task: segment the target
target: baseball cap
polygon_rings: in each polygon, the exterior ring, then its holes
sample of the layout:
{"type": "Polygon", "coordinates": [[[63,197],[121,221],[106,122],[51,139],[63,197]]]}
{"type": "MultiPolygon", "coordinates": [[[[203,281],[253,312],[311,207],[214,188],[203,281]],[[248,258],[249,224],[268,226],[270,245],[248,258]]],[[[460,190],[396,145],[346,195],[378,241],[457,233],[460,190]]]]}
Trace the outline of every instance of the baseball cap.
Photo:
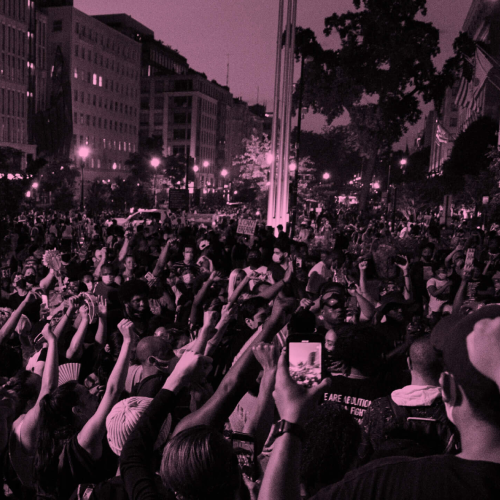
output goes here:
{"type": "Polygon", "coordinates": [[[488,305],[464,317],[456,314],[450,315],[440,320],[431,332],[431,342],[435,349],[442,353],[444,369],[454,375],[455,379],[462,388],[469,399],[477,401],[500,401],[499,390],[496,383],[479,372],[472,364],[469,358],[466,341],[467,336],[472,332],[476,323],[484,318],[492,319],[500,317],[500,305],[488,305]]]}

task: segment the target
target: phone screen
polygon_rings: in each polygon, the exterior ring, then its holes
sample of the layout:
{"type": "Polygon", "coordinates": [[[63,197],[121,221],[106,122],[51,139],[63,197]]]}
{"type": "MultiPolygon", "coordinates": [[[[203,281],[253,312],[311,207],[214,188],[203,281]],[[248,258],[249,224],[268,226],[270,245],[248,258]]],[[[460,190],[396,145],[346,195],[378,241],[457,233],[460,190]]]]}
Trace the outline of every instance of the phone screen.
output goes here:
{"type": "Polygon", "coordinates": [[[243,473],[251,479],[254,480],[256,474],[255,457],[255,448],[252,436],[237,433],[233,433],[232,438],[233,449],[237,456],[240,469],[243,473]]]}
{"type": "Polygon", "coordinates": [[[309,387],[317,385],[321,382],[322,376],[322,343],[305,340],[294,342],[288,342],[289,374],[297,384],[309,387]]]}

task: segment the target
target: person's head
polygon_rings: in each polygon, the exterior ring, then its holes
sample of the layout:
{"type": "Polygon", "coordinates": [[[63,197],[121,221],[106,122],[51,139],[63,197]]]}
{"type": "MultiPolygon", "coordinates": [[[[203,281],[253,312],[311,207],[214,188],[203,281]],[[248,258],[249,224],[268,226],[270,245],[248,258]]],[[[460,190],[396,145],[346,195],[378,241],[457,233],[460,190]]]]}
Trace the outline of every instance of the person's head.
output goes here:
{"type": "Polygon", "coordinates": [[[333,352],[337,338],[337,334],[336,333],[333,329],[329,329],[325,335],[325,349],[329,352],[333,352]]]}
{"type": "Polygon", "coordinates": [[[174,355],[173,353],[172,346],[163,338],[159,336],[149,336],[140,340],[137,345],[136,356],[140,364],[149,370],[153,370],[165,372],[168,371],[170,362],[174,355]]]}
{"type": "Polygon", "coordinates": [[[331,252],[325,251],[321,251],[320,258],[320,259],[329,269],[332,265],[333,261],[333,257],[331,252]]]}
{"type": "Polygon", "coordinates": [[[184,246],[183,253],[184,263],[187,264],[192,264],[194,260],[195,252],[195,245],[188,244],[184,246]]]}
{"type": "Polygon", "coordinates": [[[180,349],[189,342],[189,335],[185,330],[174,327],[159,326],[155,329],[154,334],[155,337],[160,337],[168,343],[175,349],[180,349]]]}
{"type": "Polygon", "coordinates": [[[91,292],[92,292],[94,284],[93,280],[93,276],[89,273],[87,273],[83,275],[82,280],[83,284],[86,286],[88,291],[91,292]]]}
{"type": "Polygon", "coordinates": [[[252,249],[248,254],[247,261],[248,265],[253,269],[257,269],[261,264],[261,255],[259,250],[257,249],[252,249]]]}
{"type": "Polygon", "coordinates": [[[187,267],[182,271],[181,278],[184,284],[188,287],[192,287],[195,281],[196,276],[194,271],[191,267],[187,267]]]}
{"type": "Polygon", "coordinates": [[[228,289],[228,295],[229,297],[233,294],[234,290],[238,287],[245,277],[246,275],[245,271],[239,268],[237,268],[232,270],[229,276],[228,289]]]}
{"type": "Polygon", "coordinates": [[[135,269],[136,265],[135,257],[131,255],[128,255],[125,259],[124,264],[127,271],[132,271],[135,269]]]}
{"type": "Polygon", "coordinates": [[[283,240],[277,240],[274,244],[273,254],[272,258],[275,263],[283,264],[289,256],[289,245],[287,241],[283,240]]]}
{"type": "MultiPolygon", "coordinates": [[[[36,403],[41,387],[41,378],[39,375],[26,370],[20,370],[8,380],[4,387],[6,389],[15,393],[17,400],[14,417],[16,420],[19,416],[28,412],[36,403]]],[[[11,361],[10,359],[0,364],[0,376],[5,376],[9,373],[6,372],[7,364],[11,361]]],[[[12,352],[8,354],[12,356],[12,352]]]]}
{"type": "Polygon", "coordinates": [[[423,262],[429,263],[431,262],[435,247],[433,243],[427,243],[421,247],[421,258],[423,262]]]}
{"type": "Polygon", "coordinates": [[[262,298],[256,297],[257,298],[252,298],[244,302],[240,307],[238,313],[238,319],[245,322],[245,323],[250,329],[254,331],[265,322],[270,313],[270,307],[268,301],[262,298]]]}
{"type": "Polygon", "coordinates": [[[149,287],[143,280],[133,279],[122,284],[119,289],[119,296],[127,314],[132,321],[135,319],[142,319],[149,310],[148,296],[149,292],[149,287]]]}
{"type": "Polygon", "coordinates": [[[164,450],[160,472],[160,476],[164,485],[180,499],[229,500],[234,500],[240,487],[241,477],[236,456],[230,443],[216,430],[207,426],[195,426],[181,432],[168,441],[164,450]]]}
{"type": "Polygon", "coordinates": [[[42,398],[40,402],[40,412],[38,422],[39,428],[34,461],[35,473],[35,482],[41,490],[48,494],[56,491],[57,464],[64,442],[78,433],[93,415],[97,409],[99,402],[97,397],[93,395],[83,386],[72,380],[60,386],[42,398]]]}
{"type": "Polygon", "coordinates": [[[457,315],[451,315],[444,318],[436,325],[431,334],[431,340],[434,348],[442,353],[443,371],[440,378],[440,385],[442,389],[447,415],[450,421],[456,425],[461,435],[466,434],[471,428],[488,426],[500,434],[500,390],[494,381],[483,375],[472,365],[467,349],[467,338],[472,332],[476,326],[480,327],[482,322],[500,317],[500,305],[488,305],[464,317],[457,315]]]}
{"type": "Polygon", "coordinates": [[[500,289],[500,273],[498,270],[492,277],[493,282],[495,290],[495,291],[499,291],[500,289]]]}
{"type": "Polygon", "coordinates": [[[439,385],[439,378],[442,371],[442,362],[436,351],[432,346],[430,334],[425,334],[415,339],[410,347],[408,357],[408,366],[413,376],[417,375],[429,385],[439,385]]]}
{"type": "Polygon", "coordinates": [[[338,329],[338,336],[335,345],[335,352],[338,357],[345,362],[348,367],[358,370],[362,375],[369,376],[374,375],[381,362],[382,348],[379,339],[378,333],[372,326],[350,324],[346,324],[338,329]]]}
{"type": "Polygon", "coordinates": [[[151,402],[153,398],[145,397],[131,397],[118,402],[111,410],[106,419],[107,440],[111,449],[116,455],[120,456],[124,445],[140,418],[151,402]]]}
{"type": "Polygon", "coordinates": [[[490,238],[488,244],[488,251],[492,254],[496,254],[500,253],[500,236],[495,235],[490,238]]]}
{"type": "Polygon", "coordinates": [[[320,304],[321,308],[321,313],[326,327],[331,327],[344,323],[346,316],[346,295],[343,287],[334,287],[328,289],[321,294],[320,304]]]}
{"type": "Polygon", "coordinates": [[[56,236],[52,233],[49,233],[47,239],[47,248],[51,249],[52,248],[57,244],[57,240],[56,236]]]}
{"type": "Polygon", "coordinates": [[[106,285],[111,285],[114,281],[114,274],[113,269],[111,265],[103,265],[101,269],[101,276],[102,282],[106,285]]]}
{"type": "Polygon", "coordinates": [[[434,268],[434,273],[435,277],[439,280],[443,280],[447,279],[448,274],[448,270],[444,264],[437,264],[434,268]]]}
{"type": "Polygon", "coordinates": [[[1,281],[1,289],[7,292],[10,292],[11,283],[10,278],[4,277],[1,281]]]}

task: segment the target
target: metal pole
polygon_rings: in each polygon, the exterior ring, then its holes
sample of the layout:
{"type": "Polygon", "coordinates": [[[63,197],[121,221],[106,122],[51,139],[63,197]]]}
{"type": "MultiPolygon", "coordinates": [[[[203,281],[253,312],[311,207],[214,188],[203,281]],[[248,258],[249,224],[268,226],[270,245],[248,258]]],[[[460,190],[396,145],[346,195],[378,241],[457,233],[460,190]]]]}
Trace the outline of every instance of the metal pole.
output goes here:
{"type": "Polygon", "coordinates": [[[157,200],[156,183],[156,169],[155,167],[154,180],[154,208],[157,208],[157,200]]]}
{"type": "Polygon", "coordinates": [[[81,162],[81,194],[80,207],[80,211],[83,212],[84,210],[84,166],[85,160],[82,158],[80,158],[81,162]]]}
{"type": "Polygon", "coordinates": [[[298,194],[299,165],[300,163],[300,151],[301,129],[302,113],[303,93],[304,87],[303,80],[304,60],[304,56],[302,53],[301,58],[300,83],[299,90],[299,112],[297,124],[297,130],[296,153],[296,168],[293,181],[292,190],[292,207],[291,234],[292,239],[295,235],[295,228],[297,216],[298,194]]]}
{"type": "Polygon", "coordinates": [[[277,140],[279,121],[280,98],[281,76],[282,37],[284,10],[284,0],[280,0],[279,7],[276,56],[275,79],[274,95],[273,120],[271,138],[271,149],[272,161],[270,167],[268,205],[267,225],[274,226],[274,220],[276,216],[276,171],[277,149],[277,140]]]}

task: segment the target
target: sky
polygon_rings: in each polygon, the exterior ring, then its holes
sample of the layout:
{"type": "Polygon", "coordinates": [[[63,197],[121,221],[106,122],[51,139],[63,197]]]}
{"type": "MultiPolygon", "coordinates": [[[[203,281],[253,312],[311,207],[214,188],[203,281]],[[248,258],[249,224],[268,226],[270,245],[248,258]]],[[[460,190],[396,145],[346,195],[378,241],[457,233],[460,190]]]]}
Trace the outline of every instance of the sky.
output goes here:
{"type": "MultiPolygon", "coordinates": [[[[155,32],[155,37],[178,51],[187,58],[188,63],[193,69],[205,73],[210,80],[214,79],[222,85],[226,84],[228,60],[229,64],[229,87],[235,97],[240,97],[251,105],[257,102],[267,104],[268,109],[272,110],[276,51],[277,24],[279,0],[74,0],[74,6],[89,15],[120,13],[128,14],[155,32]]],[[[472,0],[427,0],[428,15],[426,19],[434,24],[440,31],[441,53],[436,60],[436,65],[440,69],[444,61],[453,54],[452,44],[461,29],[472,0]]],[[[323,36],[324,20],[334,12],[341,13],[354,9],[352,0],[298,0],[297,25],[312,28],[323,48],[335,48],[336,40],[334,36],[328,37],[323,36]]],[[[303,121],[303,128],[320,132],[325,122],[322,116],[309,113],[303,121]]],[[[410,143],[423,125],[418,125],[411,130],[407,139],[410,143]]],[[[428,105],[422,109],[427,113],[433,106],[428,105]]],[[[299,76],[296,67],[295,80],[299,76]]]]}

